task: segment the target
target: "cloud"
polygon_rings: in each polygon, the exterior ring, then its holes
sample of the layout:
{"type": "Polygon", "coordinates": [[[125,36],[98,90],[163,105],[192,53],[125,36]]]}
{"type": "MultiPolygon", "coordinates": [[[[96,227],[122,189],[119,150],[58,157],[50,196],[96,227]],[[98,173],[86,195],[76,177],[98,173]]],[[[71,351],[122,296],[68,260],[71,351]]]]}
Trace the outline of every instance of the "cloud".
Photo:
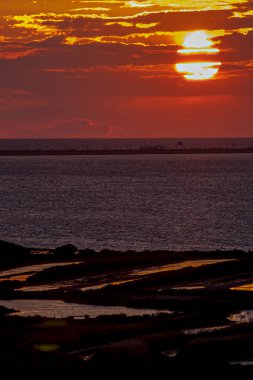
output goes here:
{"type": "Polygon", "coordinates": [[[62,0],[37,2],[33,4],[27,0],[15,0],[1,4],[0,49],[0,136],[17,137],[137,137],[161,135],[165,136],[208,135],[228,135],[244,133],[253,135],[252,126],[253,118],[251,102],[253,94],[253,25],[252,2],[212,1],[212,9],[205,10],[202,5],[196,10],[197,2],[176,0],[176,7],[163,0],[133,1],[78,1],[62,0]],[[188,30],[204,29],[212,31],[213,40],[220,49],[219,56],[204,56],[197,59],[219,59],[222,63],[219,73],[214,80],[199,83],[187,82],[175,70],[175,64],[181,59],[177,53],[178,47],[188,30]]]}
{"type": "Polygon", "coordinates": [[[75,138],[80,136],[89,138],[90,137],[95,137],[97,136],[107,138],[112,137],[112,133],[117,129],[116,126],[110,123],[103,120],[95,120],[83,118],[82,119],[66,120],[51,124],[49,124],[44,132],[47,137],[56,138],[60,135],[65,138],[75,138]]]}
{"type": "Polygon", "coordinates": [[[47,100],[40,96],[35,95],[29,91],[21,90],[23,89],[4,88],[0,88],[0,113],[4,114],[5,116],[9,113],[13,114],[17,110],[27,110],[31,108],[35,108],[43,106],[47,103],[47,100]]]}
{"type": "Polygon", "coordinates": [[[75,43],[105,42],[116,42],[129,43],[153,44],[156,37],[160,36],[160,44],[166,44],[171,43],[175,33],[176,32],[198,29],[220,30],[223,35],[225,30],[229,32],[238,29],[253,28],[253,15],[249,14],[242,18],[242,13],[238,12],[236,13],[234,9],[226,9],[222,10],[212,10],[198,11],[194,10],[187,12],[161,10],[155,12],[151,11],[139,13],[129,16],[125,16],[122,12],[117,16],[109,16],[105,14],[40,13],[28,15],[26,14],[8,16],[2,19],[3,21],[2,33],[5,38],[10,38],[14,41],[30,42],[34,40],[42,40],[50,36],[64,36],[66,42],[71,41],[75,43]],[[235,17],[235,13],[241,16],[235,17]],[[150,37],[150,42],[146,39],[150,37]]]}

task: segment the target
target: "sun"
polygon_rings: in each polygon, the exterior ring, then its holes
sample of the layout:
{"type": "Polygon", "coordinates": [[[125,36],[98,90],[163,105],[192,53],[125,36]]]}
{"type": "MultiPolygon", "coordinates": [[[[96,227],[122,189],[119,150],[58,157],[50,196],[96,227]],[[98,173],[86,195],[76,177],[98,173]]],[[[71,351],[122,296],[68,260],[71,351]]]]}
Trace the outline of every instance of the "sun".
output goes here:
{"type": "Polygon", "coordinates": [[[178,64],[177,63],[176,68],[179,73],[183,73],[185,78],[191,80],[205,80],[210,79],[215,76],[218,72],[221,62],[195,62],[193,63],[188,63],[178,64]]]}
{"type": "Polygon", "coordinates": [[[213,47],[214,44],[210,36],[206,32],[201,30],[202,31],[195,31],[188,34],[182,44],[183,49],[179,49],[178,52],[180,55],[184,55],[189,57],[194,56],[194,61],[190,62],[185,62],[176,64],[176,68],[177,72],[183,74],[185,79],[192,80],[203,80],[212,79],[218,72],[222,62],[214,62],[210,60],[203,60],[203,55],[216,55],[220,52],[218,48],[213,47]],[[201,60],[198,59],[198,55],[201,56],[201,60]]]}
{"type": "Polygon", "coordinates": [[[183,47],[188,48],[207,48],[213,45],[213,42],[210,40],[208,35],[203,31],[197,31],[190,33],[185,39],[183,43],[183,47]]]}

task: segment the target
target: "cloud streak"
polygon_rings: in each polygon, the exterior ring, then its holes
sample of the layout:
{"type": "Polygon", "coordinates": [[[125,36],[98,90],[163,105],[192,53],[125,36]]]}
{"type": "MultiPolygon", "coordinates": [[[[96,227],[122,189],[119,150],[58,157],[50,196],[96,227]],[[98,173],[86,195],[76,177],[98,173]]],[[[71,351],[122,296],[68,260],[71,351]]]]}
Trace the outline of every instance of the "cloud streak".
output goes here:
{"type": "MultiPolygon", "coordinates": [[[[43,1],[13,0],[0,6],[0,136],[5,137],[119,137],[215,135],[252,135],[253,112],[250,103],[253,93],[253,2],[244,0],[230,1],[199,1],[177,0],[172,3],[164,0],[102,1],[67,0],[43,1]],[[188,83],[175,70],[175,64],[193,57],[180,57],[177,53],[186,35],[192,30],[207,30],[219,51],[219,60],[222,64],[219,74],[212,80],[205,83],[188,83]],[[205,122],[208,129],[202,130],[205,122]],[[244,122],[243,128],[239,120],[244,122]]],[[[210,62],[216,61],[218,57],[209,55],[210,62]]],[[[204,56],[198,59],[208,59],[204,56]]]]}

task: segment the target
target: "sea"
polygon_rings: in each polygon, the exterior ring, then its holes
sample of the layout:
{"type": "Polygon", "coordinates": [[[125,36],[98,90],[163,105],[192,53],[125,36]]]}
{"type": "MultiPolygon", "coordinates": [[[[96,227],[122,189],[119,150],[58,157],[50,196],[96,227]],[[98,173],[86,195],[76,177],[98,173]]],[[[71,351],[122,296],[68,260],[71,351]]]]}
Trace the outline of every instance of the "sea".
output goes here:
{"type": "MultiPolygon", "coordinates": [[[[0,239],[29,247],[42,248],[54,248],[63,244],[72,243],[80,249],[93,249],[97,251],[108,249],[123,251],[164,250],[184,251],[195,250],[203,251],[240,249],[248,251],[253,249],[253,153],[235,154],[126,155],[56,156],[0,156],[0,239]]],[[[253,146],[253,138],[231,139],[110,139],[0,140],[0,150],[15,150],[122,149],[135,149],[160,145],[169,148],[237,148],[253,146]]]]}

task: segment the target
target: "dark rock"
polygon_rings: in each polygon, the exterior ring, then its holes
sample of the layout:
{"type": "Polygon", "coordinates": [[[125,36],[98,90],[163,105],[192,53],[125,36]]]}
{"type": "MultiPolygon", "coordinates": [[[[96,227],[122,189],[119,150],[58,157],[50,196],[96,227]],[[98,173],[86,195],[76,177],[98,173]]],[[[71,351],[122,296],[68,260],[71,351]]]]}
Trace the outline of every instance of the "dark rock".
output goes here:
{"type": "Polygon", "coordinates": [[[1,306],[0,307],[0,317],[2,317],[11,313],[15,310],[12,309],[9,309],[5,307],[1,306]]]}
{"type": "Polygon", "coordinates": [[[71,256],[75,254],[78,250],[79,249],[75,246],[71,244],[67,244],[56,248],[53,253],[62,257],[71,256]]]}
{"type": "Polygon", "coordinates": [[[0,241],[0,270],[25,264],[29,261],[29,257],[30,249],[11,243],[6,242],[4,241],[0,241]]]}
{"type": "Polygon", "coordinates": [[[3,241],[0,240],[0,257],[3,258],[3,257],[10,258],[10,256],[14,257],[15,256],[20,257],[20,255],[27,255],[30,251],[29,249],[22,246],[11,243],[10,243],[3,241]]]}

